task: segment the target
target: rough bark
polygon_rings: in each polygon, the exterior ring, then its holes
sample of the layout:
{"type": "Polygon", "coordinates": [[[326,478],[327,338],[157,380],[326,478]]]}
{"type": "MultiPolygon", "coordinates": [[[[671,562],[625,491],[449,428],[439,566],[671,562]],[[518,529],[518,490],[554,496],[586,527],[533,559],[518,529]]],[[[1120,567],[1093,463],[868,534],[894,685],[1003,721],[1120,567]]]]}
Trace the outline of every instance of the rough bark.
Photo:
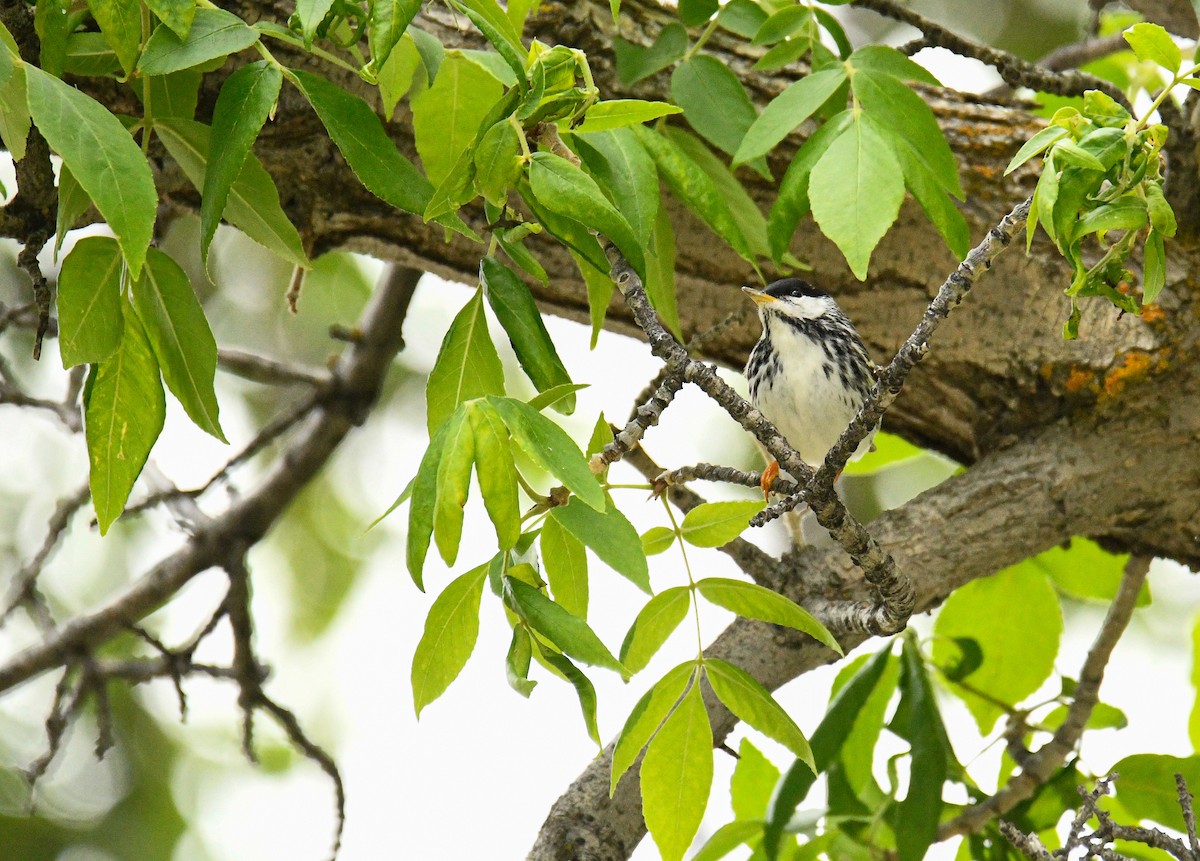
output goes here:
{"type": "MultiPolygon", "coordinates": [[[[1142,317],[1122,316],[1100,301],[1086,303],[1078,342],[1061,339],[1068,273],[1046,244],[1035,242],[1030,256],[1013,247],[938,333],[928,357],[886,418],[885,427],[972,465],[969,470],[872,523],[871,530],[915,581],[919,610],[930,610],[960,585],[1080,534],[1122,551],[1172,558],[1200,568],[1200,377],[1194,365],[1200,322],[1193,262],[1197,250],[1191,201],[1181,192],[1181,238],[1171,244],[1168,283],[1159,307],[1142,317]]],[[[445,241],[441,232],[376,200],[355,181],[310,111],[294,93],[286,96],[256,151],[278,181],[285,204],[314,251],[347,247],[463,281],[473,281],[481,249],[458,236],[445,241]]],[[[854,281],[837,251],[808,223],[796,235],[792,251],[813,265],[811,278],[833,291],[878,359],[885,359],[912,329],[926,303],[955,262],[915,205],[908,205],[877,251],[867,283],[854,281]]],[[[1031,171],[1003,177],[1004,164],[1038,124],[1022,103],[992,103],[948,90],[925,90],[960,162],[968,200],[963,206],[975,240],[1033,188],[1031,171]]],[[[608,799],[607,755],[592,762],[552,810],[530,858],[624,859],[644,834],[635,780],[626,776],[613,799],[608,799]]],[[[683,327],[688,334],[703,331],[741,307],[740,285],[753,277],[745,263],[719,245],[696,219],[674,206],[683,327]]],[[[533,29],[546,41],[575,45],[586,50],[604,96],[664,97],[668,86],[665,72],[626,90],[616,80],[610,60],[613,26],[607,2],[545,3],[533,29]]],[[[821,647],[754,623],[737,622],[714,642],[711,653],[736,661],[773,689],[834,657],[821,647]]],[[[784,559],[777,572],[782,589],[805,601],[866,596],[842,551],[807,549],[784,559]]],[[[575,319],[586,318],[586,293],[568,256],[548,243],[536,247],[552,279],[533,288],[544,309],[575,319]]],[[[750,75],[748,49],[716,38],[707,47],[740,74],[760,104],[780,90],[790,77],[750,75]]],[[[739,367],[758,332],[750,314],[747,321],[705,344],[710,357],[739,367]]],[[[625,0],[620,28],[626,38],[649,42],[666,18],[648,1],[625,0]]],[[[441,9],[430,9],[420,22],[449,43],[475,44],[441,9]]],[[[196,195],[164,157],[162,168],[175,207],[195,209],[196,195]]],[[[1171,188],[1196,188],[1194,163],[1182,154],[1172,163],[1171,188]]],[[[229,4],[252,17],[285,17],[291,3],[229,4]]],[[[412,155],[411,119],[402,108],[390,123],[399,147],[412,155]]],[[[717,704],[709,703],[719,741],[733,726],[733,718],[717,704]]],[[[771,186],[746,174],[749,191],[765,207],[770,203],[771,186]]],[[[614,298],[608,326],[631,332],[629,317],[614,298]]],[[[796,137],[770,161],[777,176],[800,139],[796,137]]],[[[200,101],[211,110],[218,84],[210,81],[200,101]]],[[[338,82],[363,92],[361,83],[347,76],[338,82]]]]}

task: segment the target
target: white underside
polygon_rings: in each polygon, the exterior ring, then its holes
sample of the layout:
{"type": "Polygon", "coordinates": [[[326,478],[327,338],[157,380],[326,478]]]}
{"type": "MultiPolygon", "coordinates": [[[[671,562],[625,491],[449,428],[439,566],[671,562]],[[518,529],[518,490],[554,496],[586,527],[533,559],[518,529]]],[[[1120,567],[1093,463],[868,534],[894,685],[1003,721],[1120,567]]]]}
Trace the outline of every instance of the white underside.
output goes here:
{"type": "MultiPolygon", "coordinates": [[[[781,365],[786,369],[790,387],[779,386],[780,380],[777,376],[771,385],[761,385],[757,393],[756,406],[779,430],[810,466],[817,467],[857,412],[860,403],[842,388],[836,369],[828,379],[823,371],[824,355],[820,348],[807,339],[790,337],[788,332],[773,332],[772,343],[779,352],[781,365]]],[[[863,440],[850,460],[858,460],[870,451],[875,430],[863,440]]]]}

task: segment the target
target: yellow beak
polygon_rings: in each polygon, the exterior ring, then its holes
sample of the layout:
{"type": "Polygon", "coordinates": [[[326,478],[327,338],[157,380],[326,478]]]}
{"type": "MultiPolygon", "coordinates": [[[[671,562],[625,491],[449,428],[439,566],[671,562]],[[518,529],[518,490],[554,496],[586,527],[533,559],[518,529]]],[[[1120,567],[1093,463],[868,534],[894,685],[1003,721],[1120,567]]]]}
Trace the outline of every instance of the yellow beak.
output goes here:
{"type": "Polygon", "coordinates": [[[756,304],[763,305],[778,301],[776,298],[760,290],[747,286],[743,286],[742,289],[756,304]]]}

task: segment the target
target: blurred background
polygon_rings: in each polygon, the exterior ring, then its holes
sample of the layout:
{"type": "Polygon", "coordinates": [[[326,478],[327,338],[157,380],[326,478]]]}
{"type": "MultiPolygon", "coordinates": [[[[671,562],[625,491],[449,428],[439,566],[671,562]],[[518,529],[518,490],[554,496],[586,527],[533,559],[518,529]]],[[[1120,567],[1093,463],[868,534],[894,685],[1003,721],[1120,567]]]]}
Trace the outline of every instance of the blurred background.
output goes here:
{"type": "MultiPolygon", "coordinates": [[[[454,685],[415,721],[409,679],[411,660],[431,601],[453,576],[431,555],[423,595],[404,569],[405,507],[368,530],[414,474],[425,446],[424,387],[443,332],[470,294],[464,287],[425,276],[403,327],[406,344],[388,380],[381,405],[251,557],[259,655],[273,668],[267,691],[297,714],[310,737],[335,756],[349,792],[343,860],[523,858],[552,803],[594,755],[572,688],[544,676],[528,702],[507,687],[503,662],[510,635],[499,602],[486,595],[476,653],[454,685]]],[[[327,858],[335,826],[333,789],[319,769],[296,753],[269,719],[256,722],[260,766],[249,765],[242,753],[235,686],[197,677],[186,682],[186,720],[169,681],[110,689],[118,744],[97,762],[95,720],[78,721],[31,799],[20,770],[46,750],[46,719],[57,679],[47,675],[0,699],[0,859],[31,861],[231,861],[255,858],[327,858]]],[[[291,270],[230,228],[218,233],[209,280],[198,263],[198,223],[185,217],[170,224],[163,246],[190,270],[219,344],[320,367],[341,347],[327,336],[330,324],[353,325],[381,269],[379,262],[339,252],[322,257],[306,281],[295,316],[283,302],[291,270]]],[[[1125,711],[1130,726],[1086,735],[1084,758],[1098,774],[1126,754],[1143,751],[1191,755],[1186,725],[1194,696],[1192,627],[1200,596],[1186,571],[1159,561],[1151,571],[1152,605],[1137,614],[1104,680],[1103,700],[1125,711]]],[[[42,414],[0,405],[0,588],[39,549],[57,500],[79,490],[88,469],[82,440],[42,414]]],[[[85,507],[45,571],[41,584],[59,620],[95,606],[179,546],[184,534],[161,507],[121,521],[101,540],[85,507]]],[[[203,483],[262,425],[304,392],[218,374],[218,393],[230,449],[197,430],[170,398],[166,429],[151,457],[154,466],[183,488],[203,483]]],[[[658,366],[642,343],[606,332],[592,352],[582,326],[551,318],[548,327],[574,380],[589,383],[566,426],[576,439],[586,439],[599,414],[619,423],[658,366]]],[[[1081,37],[1089,15],[1085,2],[966,3],[913,2],[933,20],[1031,59],[1081,37]]],[[[687,388],[644,447],[665,466],[708,461],[756,469],[762,461],[746,435],[687,388]]],[[[957,464],[886,439],[879,454],[846,474],[844,489],[858,511],[889,509],[954,473],[957,464]]],[[[627,684],[596,670],[601,738],[610,740],[650,681],[695,652],[691,637],[677,633],[646,671],[627,684]]],[[[188,638],[222,598],[225,576],[212,571],[191,582],[179,599],[146,622],[168,644],[188,638]]],[[[640,602],[633,585],[593,564],[590,620],[607,645],[619,644],[640,602]]],[[[52,339],[40,363],[30,361],[30,333],[9,329],[0,340],[0,358],[23,385],[47,397],[60,397],[67,383],[52,339]]],[[[1062,585],[1065,630],[1058,670],[1075,674],[1105,609],[1062,585]]],[[[822,715],[835,668],[806,675],[778,694],[806,733],[822,715]]],[[[983,92],[999,80],[983,67],[937,50],[918,55],[949,87],[983,92]]],[[[958,701],[945,707],[960,761],[999,758],[958,701]]],[[[487,559],[491,529],[479,505],[468,505],[460,572],[487,559]]],[[[734,760],[718,752],[713,794],[699,841],[730,818],[727,787],[734,760]]],[[[640,531],[669,522],[643,490],[619,490],[621,504],[640,531]]],[[[0,303],[28,301],[11,243],[0,253],[0,303]]],[[[852,39],[904,42],[911,34],[888,30],[876,16],[849,10],[852,39]]],[[[37,638],[38,630],[18,613],[0,632],[0,654],[9,655],[37,638]]],[[[650,560],[655,590],[687,582],[676,549],[650,560]]],[[[692,551],[691,561],[704,576],[738,576],[717,551],[692,551]]],[[[273,452],[270,448],[216,495],[248,489],[273,452]]],[[[701,619],[704,639],[712,640],[732,617],[708,606],[701,619]]],[[[515,395],[524,381],[499,329],[494,333],[515,395]]],[[[228,662],[227,639],[217,634],[203,645],[198,660],[228,662]]],[[[752,740],[781,768],[792,762],[786,750],[755,733],[752,740]]],[[[785,547],[782,529],[769,528],[752,537],[774,553],[785,547]]],[[[137,642],[132,636],[114,645],[111,654],[130,654],[137,642]]],[[[736,490],[704,486],[708,498],[732,498],[736,490]]],[[[635,858],[657,857],[647,840],[635,858]]],[[[643,482],[629,469],[613,481],[643,482]]],[[[12,190],[10,165],[0,178],[12,190]]],[[[930,618],[913,621],[926,634],[930,618]]],[[[726,376],[745,390],[739,372],[726,376]]]]}

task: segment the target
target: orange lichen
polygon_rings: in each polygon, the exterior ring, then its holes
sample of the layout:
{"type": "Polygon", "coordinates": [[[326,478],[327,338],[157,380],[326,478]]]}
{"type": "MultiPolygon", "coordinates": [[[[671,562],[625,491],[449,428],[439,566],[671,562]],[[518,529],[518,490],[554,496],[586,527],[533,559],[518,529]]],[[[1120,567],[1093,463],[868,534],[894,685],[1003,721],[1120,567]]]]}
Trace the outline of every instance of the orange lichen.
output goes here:
{"type": "Polygon", "coordinates": [[[1079,368],[1071,368],[1064,385],[1065,389],[1072,394],[1077,393],[1082,390],[1095,380],[1095,375],[1092,371],[1079,368]]]}
{"type": "Polygon", "coordinates": [[[1128,383],[1145,376],[1150,371],[1154,361],[1148,353],[1142,352],[1130,352],[1121,357],[1120,361],[1105,374],[1104,381],[1104,394],[1108,397],[1115,397],[1121,393],[1128,383]]]}
{"type": "Polygon", "coordinates": [[[1141,316],[1144,322],[1149,323],[1161,322],[1165,318],[1165,313],[1159,305],[1155,304],[1147,304],[1142,307],[1141,316]]]}

